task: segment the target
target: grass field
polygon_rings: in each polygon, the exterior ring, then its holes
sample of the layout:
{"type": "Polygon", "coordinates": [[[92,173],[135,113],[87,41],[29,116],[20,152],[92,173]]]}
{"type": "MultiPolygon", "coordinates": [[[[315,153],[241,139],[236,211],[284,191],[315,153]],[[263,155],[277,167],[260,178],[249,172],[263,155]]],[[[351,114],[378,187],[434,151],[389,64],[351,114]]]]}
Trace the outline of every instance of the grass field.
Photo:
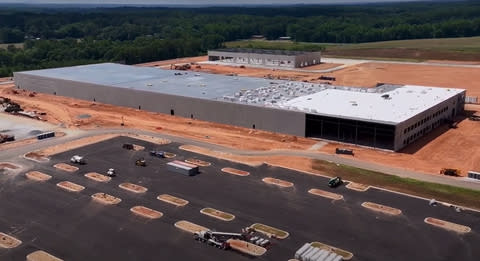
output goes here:
{"type": "Polygon", "coordinates": [[[329,45],[327,50],[358,49],[370,49],[393,48],[415,49],[426,50],[435,50],[450,51],[461,52],[480,53],[480,37],[470,37],[466,38],[453,38],[431,39],[406,40],[392,41],[378,42],[355,44],[347,44],[329,45]]]}
{"type": "Polygon", "coordinates": [[[313,51],[318,51],[322,49],[324,56],[352,58],[363,58],[385,60],[414,61],[438,60],[469,61],[476,62],[480,61],[480,37],[470,37],[468,38],[458,38],[424,39],[392,41],[352,44],[307,43],[299,43],[288,41],[273,41],[251,40],[229,42],[225,43],[226,47],[252,48],[313,51]]]}
{"type": "Polygon", "coordinates": [[[266,49],[290,50],[300,51],[321,51],[325,49],[325,45],[317,43],[309,43],[286,41],[281,41],[247,40],[242,40],[240,41],[226,42],[225,45],[228,48],[243,48],[266,49]]]}
{"type": "Polygon", "coordinates": [[[335,173],[336,176],[341,176],[343,179],[364,184],[371,184],[378,187],[389,189],[396,191],[415,195],[428,198],[434,198],[438,200],[460,205],[471,207],[476,209],[480,209],[480,190],[473,190],[452,186],[427,182],[417,180],[408,178],[403,178],[396,176],[357,168],[344,165],[339,165],[319,160],[312,160],[312,168],[327,173],[335,173]]]}

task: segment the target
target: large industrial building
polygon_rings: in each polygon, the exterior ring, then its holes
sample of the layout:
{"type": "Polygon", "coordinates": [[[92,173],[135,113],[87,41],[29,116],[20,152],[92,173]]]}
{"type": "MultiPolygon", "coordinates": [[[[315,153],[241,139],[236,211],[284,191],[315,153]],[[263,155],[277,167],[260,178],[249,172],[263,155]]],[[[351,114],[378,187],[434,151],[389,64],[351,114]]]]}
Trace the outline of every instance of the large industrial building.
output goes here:
{"type": "Polygon", "coordinates": [[[288,51],[282,50],[249,49],[245,48],[230,48],[228,49],[208,50],[208,57],[209,61],[218,61],[226,63],[256,65],[291,68],[297,68],[309,66],[321,63],[321,52],[288,51]]]}
{"type": "Polygon", "coordinates": [[[465,90],[416,86],[383,85],[375,88],[355,88],[300,82],[268,80],[260,78],[240,77],[132,66],[105,63],[99,64],[14,73],[14,77],[17,88],[38,92],[64,96],[203,120],[300,136],[319,138],[384,149],[397,151],[429,132],[447,120],[452,119],[464,109],[465,90]]]}

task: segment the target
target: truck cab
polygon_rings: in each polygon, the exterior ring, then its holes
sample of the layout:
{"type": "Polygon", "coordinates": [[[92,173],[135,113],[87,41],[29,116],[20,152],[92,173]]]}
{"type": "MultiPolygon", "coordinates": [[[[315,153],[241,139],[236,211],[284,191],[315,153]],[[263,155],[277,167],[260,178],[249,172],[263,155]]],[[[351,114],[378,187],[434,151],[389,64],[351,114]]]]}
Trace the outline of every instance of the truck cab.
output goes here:
{"type": "Polygon", "coordinates": [[[84,157],[78,155],[74,155],[70,160],[72,163],[81,164],[81,165],[86,164],[86,162],[84,158],[84,157]]]}

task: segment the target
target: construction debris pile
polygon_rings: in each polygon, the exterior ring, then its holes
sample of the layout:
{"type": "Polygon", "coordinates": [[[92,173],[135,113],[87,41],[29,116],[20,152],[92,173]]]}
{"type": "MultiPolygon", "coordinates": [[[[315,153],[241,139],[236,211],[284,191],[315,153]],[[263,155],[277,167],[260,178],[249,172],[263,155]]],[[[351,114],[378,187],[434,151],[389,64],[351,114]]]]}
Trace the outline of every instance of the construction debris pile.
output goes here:
{"type": "MultiPolygon", "coordinates": [[[[35,111],[24,111],[24,109],[17,103],[8,98],[4,97],[0,97],[0,109],[3,109],[4,112],[10,113],[16,115],[23,116],[34,119],[41,120],[43,119],[38,115],[45,115],[46,113],[39,112],[35,111]]],[[[29,97],[34,97],[35,93],[34,92],[29,94],[29,97]]],[[[19,92],[15,91],[16,95],[17,94],[19,92]]]]}
{"type": "Polygon", "coordinates": [[[191,65],[188,63],[184,64],[171,64],[171,65],[170,69],[179,70],[187,70],[191,69],[191,65]]]}
{"type": "Polygon", "coordinates": [[[15,139],[16,138],[12,135],[0,134],[0,144],[5,142],[14,141],[15,139]]]}
{"type": "Polygon", "coordinates": [[[23,111],[23,110],[19,104],[14,102],[10,99],[5,97],[0,97],[0,106],[4,108],[3,109],[5,112],[14,113],[18,112],[23,111]]]}

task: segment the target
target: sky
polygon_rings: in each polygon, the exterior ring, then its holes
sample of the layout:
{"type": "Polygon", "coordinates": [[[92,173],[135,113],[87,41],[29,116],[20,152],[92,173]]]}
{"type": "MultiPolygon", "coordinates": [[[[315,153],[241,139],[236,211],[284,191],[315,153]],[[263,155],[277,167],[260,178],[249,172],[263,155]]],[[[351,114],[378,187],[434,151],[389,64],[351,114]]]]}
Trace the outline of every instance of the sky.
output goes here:
{"type": "Polygon", "coordinates": [[[0,0],[0,3],[10,3],[33,4],[40,4],[44,3],[55,4],[69,4],[67,3],[76,4],[137,4],[172,5],[211,5],[240,4],[324,4],[347,3],[363,3],[368,2],[372,3],[385,2],[404,2],[415,1],[413,0],[173,0],[175,1],[169,0],[0,0]]]}

